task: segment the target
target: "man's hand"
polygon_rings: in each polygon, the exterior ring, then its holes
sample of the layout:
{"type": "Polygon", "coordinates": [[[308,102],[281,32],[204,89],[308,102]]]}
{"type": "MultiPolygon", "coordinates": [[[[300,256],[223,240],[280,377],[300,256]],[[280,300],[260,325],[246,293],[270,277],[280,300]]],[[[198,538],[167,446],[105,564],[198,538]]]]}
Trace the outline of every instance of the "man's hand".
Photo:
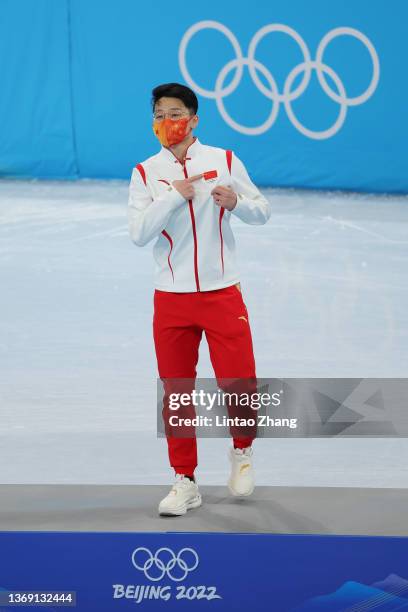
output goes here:
{"type": "Polygon", "coordinates": [[[237,200],[237,195],[232,188],[219,185],[211,191],[211,196],[212,194],[216,205],[223,207],[230,211],[236,206],[237,200]]]}
{"type": "Polygon", "coordinates": [[[191,200],[194,197],[195,193],[192,183],[197,180],[203,177],[203,173],[196,175],[192,176],[183,180],[176,180],[172,182],[173,187],[187,200],[191,200]]]}

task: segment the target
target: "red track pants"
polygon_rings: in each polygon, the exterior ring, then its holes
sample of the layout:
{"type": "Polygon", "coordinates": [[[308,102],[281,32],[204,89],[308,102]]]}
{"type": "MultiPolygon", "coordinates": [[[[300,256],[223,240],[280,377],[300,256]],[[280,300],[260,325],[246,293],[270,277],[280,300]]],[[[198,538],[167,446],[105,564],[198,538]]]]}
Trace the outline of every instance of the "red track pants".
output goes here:
{"type": "MultiPolygon", "coordinates": [[[[211,361],[216,378],[235,378],[256,380],[255,365],[251,333],[247,310],[238,284],[217,290],[186,293],[180,293],[155,290],[154,303],[153,332],[160,379],[171,379],[184,378],[191,379],[194,385],[199,352],[199,345],[204,331],[208,342],[211,361]]],[[[169,460],[176,473],[193,474],[197,464],[197,445],[195,437],[173,437],[167,434],[169,460]]],[[[254,437],[246,437],[234,438],[234,446],[240,448],[250,446],[254,437]]]]}

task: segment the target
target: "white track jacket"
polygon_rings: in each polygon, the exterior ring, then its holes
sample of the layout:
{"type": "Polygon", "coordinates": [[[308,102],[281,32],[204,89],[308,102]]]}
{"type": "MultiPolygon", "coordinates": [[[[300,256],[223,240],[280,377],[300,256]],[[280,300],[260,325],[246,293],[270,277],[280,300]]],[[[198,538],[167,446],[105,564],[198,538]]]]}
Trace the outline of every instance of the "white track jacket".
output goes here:
{"type": "Polygon", "coordinates": [[[241,160],[234,154],[221,148],[204,145],[196,138],[187,150],[185,160],[182,164],[171,151],[163,146],[159,153],[147,159],[133,169],[129,188],[128,221],[131,240],[138,246],[143,246],[156,237],[153,252],[156,264],[155,275],[155,288],[172,292],[192,292],[218,289],[240,282],[236,263],[234,238],[229,218],[234,215],[246,223],[256,225],[265,224],[271,213],[270,204],[251,181],[241,160]],[[230,186],[237,194],[237,204],[233,210],[229,211],[215,204],[211,191],[216,185],[230,186]],[[205,172],[204,177],[192,183],[195,193],[193,199],[188,201],[171,185],[172,181],[179,180],[205,172]]]}

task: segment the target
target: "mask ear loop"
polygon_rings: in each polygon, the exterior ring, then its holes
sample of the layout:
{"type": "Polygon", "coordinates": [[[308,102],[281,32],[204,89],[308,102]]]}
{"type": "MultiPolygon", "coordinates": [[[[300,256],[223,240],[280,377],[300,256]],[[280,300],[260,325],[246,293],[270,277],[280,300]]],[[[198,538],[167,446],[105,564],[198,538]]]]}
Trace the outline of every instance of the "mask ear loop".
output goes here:
{"type": "MultiPolygon", "coordinates": [[[[189,121],[195,117],[197,116],[196,113],[190,117],[189,121]]],[[[192,132],[194,128],[193,128],[191,125],[189,134],[192,133],[192,132]]]]}

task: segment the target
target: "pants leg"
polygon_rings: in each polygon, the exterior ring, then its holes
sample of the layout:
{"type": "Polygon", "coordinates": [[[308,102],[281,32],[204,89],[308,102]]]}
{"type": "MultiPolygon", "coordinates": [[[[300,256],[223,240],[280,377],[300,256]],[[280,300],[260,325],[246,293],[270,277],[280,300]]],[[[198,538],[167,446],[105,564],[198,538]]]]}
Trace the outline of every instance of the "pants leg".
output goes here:
{"type": "MultiPolygon", "coordinates": [[[[239,285],[234,285],[223,289],[203,294],[205,303],[202,308],[203,324],[209,348],[210,356],[214,371],[217,379],[236,379],[228,387],[228,391],[240,393],[244,392],[250,394],[257,390],[255,361],[248,312],[242,297],[239,285]]],[[[234,448],[244,448],[251,445],[256,435],[256,426],[252,428],[244,428],[236,435],[232,429],[234,448]]],[[[255,418],[256,423],[256,413],[251,409],[244,409],[230,406],[230,415],[255,418]]],[[[221,389],[226,381],[220,381],[221,389]]]]}
{"type": "MultiPolygon", "coordinates": [[[[154,296],[153,332],[159,375],[163,382],[165,394],[163,404],[163,419],[166,424],[170,414],[168,397],[173,392],[185,392],[190,393],[194,387],[202,329],[193,323],[189,314],[194,311],[193,295],[188,293],[175,293],[156,290],[154,296]],[[183,381],[171,379],[188,379],[183,381]]],[[[189,437],[178,437],[172,434],[171,429],[166,425],[166,435],[167,439],[169,460],[176,473],[193,474],[197,464],[197,445],[194,431],[189,431],[189,437]]],[[[194,406],[183,408],[183,416],[195,416],[194,406]]]]}

